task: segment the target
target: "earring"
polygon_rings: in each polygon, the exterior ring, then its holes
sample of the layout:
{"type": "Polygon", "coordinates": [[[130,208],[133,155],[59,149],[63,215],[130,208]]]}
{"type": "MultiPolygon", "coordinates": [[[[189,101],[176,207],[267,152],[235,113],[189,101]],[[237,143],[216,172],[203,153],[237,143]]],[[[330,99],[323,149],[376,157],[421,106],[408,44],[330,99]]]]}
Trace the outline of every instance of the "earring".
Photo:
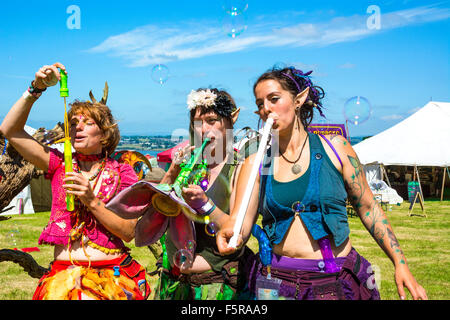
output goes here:
{"type": "Polygon", "coordinates": [[[300,112],[300,108],[298,105],[295,109],[295,114],[297,119],[296,124],[296,128],[294,129],[298,130],[299,128],[299,124],[300,112]]]}

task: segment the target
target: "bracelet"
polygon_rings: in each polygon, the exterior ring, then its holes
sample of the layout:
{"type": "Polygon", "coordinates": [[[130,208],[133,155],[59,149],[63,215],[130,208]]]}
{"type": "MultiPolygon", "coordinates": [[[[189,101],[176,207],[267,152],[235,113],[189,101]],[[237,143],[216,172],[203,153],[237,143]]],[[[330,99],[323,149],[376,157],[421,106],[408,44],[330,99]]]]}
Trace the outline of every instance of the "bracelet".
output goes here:
{"type": "Polygon", "coordinates": [[[208,200],[204,205],[199,208],[196,209],[197,213],[203,215],[208,215],[212,213],[216,208],[216,206],[212,200],[210,199],[208,199],[208,200]]]}
{"type": "Polygon", "coordinates": [[[30,85],[28,89],[28,92],[36,98],[36,99],[40,97],[42,93],[43,92],[48,88],[41,89],[34,87],[33,82],[35,81],[33,80],[30,85]]]}

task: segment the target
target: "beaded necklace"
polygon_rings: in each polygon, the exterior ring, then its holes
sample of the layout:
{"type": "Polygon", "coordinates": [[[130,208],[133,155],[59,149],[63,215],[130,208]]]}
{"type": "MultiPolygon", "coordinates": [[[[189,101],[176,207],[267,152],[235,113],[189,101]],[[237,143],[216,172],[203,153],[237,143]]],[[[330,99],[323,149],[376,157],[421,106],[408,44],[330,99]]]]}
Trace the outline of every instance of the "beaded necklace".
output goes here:
{"type": "MultiPolygon", "coordinates": [[[[73,212],[75,213],[76,220],[72,229],[69,234],[68,244],[69,254],[69,259],[73,265],[74,263],[71,256],[72,242],[77,240],[81,238],[81,245],[84,253],[87,258],[89,263],[87,268],[90,268],[91,263],[90,256],[86,253],[85,245],[88,241],[87,235],[84,234],[85,228],[90,226],[93,222],[96,226],[96,219],[92,217],[87,217],[88,213],[87,209],[81,201],[78,201],[77,210],[73,212]],[[87,227],[85,219],[90,219],[87,227]]],[[[95,179],[93,187],[94,193],[98,182],[99,181],[98,177],[105,167],[106,163],[106,157],[105,157],[96,173],[88,179],[90,183],[95,179]]],[[[74,168],[76,172],[81,173],[80,166],[77,159],[75,168],[74,168]]]]}
{"type": "MultiPolygon", "coordinates": [[[[90,182],[97,178],[98,176],[102,171],[105,167],[106,162],[106,158],[104,158],[100,166],[97,170],[95,174],[88,178],[89,182],[90,182]]],[[[77,166],[75,166],[75,168],[76,172],[81,173],[80,166],[80,165],[77,159],[77,166]]]]}

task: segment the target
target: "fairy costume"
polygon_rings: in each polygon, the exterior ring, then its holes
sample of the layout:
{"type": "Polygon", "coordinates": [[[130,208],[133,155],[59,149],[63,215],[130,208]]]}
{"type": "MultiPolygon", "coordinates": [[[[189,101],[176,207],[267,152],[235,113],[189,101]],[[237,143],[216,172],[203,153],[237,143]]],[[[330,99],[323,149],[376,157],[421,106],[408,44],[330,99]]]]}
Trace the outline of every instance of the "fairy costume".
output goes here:
{"type": "MultiPolygon", "coordinates": [[[[162,262],[162,258],[157,262],[162,265],[162,270],[159,291],[156,296],[160,299],[183,300],[224,300],[241,299],[245,294],[246,278],[244,266],[249,257],[253,254],[251,250],[245,246],[232,255],[225,256],[221,256],[218,251],[214,235],[210,234],[204,224],[195,223],[196,240],[197,244],[195,254],[203,257],[211,267],[211,270],[203,273],[181,274],[176,265],[166,266],[162,262]]],[[[238,155],[235,151],[233,155],[234,159],[232,163],[225,163],[217,178],[205,193],[216,205],[223,213],[229,214],[229,202],[231,194],[231,183],[234,172],[238,163],[238,155]]],[[[177,249],[170,239],[170,237],[167,237],[165,243],[167,249],[166,253],[169,261],[172,261],[177,249]]]]}
{"type": "MultiPolygon", "coordinates": [[[[66,211],[65,191],[62,186],[65,175],[63,154],[55,149],[50,149],[50,157],[48,171],[45,177],[51,180],[53,198],[50,219],[39,238],[39,244],[59,245],[71,247],[73,243],[79,242],[83,250],[87,245],[108,254],[121,254],[117,259],[101,261],[84,262],[74,261],[52,261],[51,270],[40,279],[33,299],[79,299],[83,298],[104,299],[145,299],[149,294],[149,287],[145,277],[145,269],[132,259],[127,248],[121,239],[109,232],[104,226],[100,224],[84,205],[78,201],[73,212],[66,211]]],[[[95,177],[93,189],[96,197],[106,204],[119,192],[137,181],[137,176],[130,165],[119,163],[111,158],[105,157],[100,168],[95,177]]],[[[73,154],[73,163],[75,170],[79,170],[77,160],[77,154],[73,154]]]]}
{"type": "MultiPolygon", "coordinates": [[[[317,241],[331,235],[336,247],[344,243],[350,233],[348,225],[345,200],[347,196],[342,176],[334,166],[325,151],[318,135],[308,133],[310,142],[310,164],[308,170],[299,178],[280,186],[273,178],[273,157],[266,156],[260,176],[260,198],[258,211],[263,217],[262,224],[265,232],[271,244],[278,244],[282,241],[290,227],[295,215],[299,215],[312,238],[317,241]]],[[[360,256],[353,247],[347,257],[332,258],[332,262],[336,268],[336,272],[326,272],[325,260],[298,259],[272,254],[271,265],[271,277],[280,280],[278,291],[277,295],[283,299],[380,299],[374,280],[374,274],[369,261],[360,256]]],[[[249,288],[256,295],[258,281],[267,276],[267,269],[257,256],[249,265],[249,288]]],[[[331,144],[326,140],[335,153],[339,160],[339,156],[331,144]]]]}

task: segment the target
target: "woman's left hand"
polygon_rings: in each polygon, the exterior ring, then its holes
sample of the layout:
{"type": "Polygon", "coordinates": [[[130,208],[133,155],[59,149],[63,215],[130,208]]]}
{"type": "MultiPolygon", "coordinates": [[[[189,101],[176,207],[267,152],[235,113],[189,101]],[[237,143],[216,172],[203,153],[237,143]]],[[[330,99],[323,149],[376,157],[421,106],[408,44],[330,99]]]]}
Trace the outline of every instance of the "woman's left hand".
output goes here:
{"type": "Polygon", "coordinates": [[[413,300],[428,300],[428,298],[425,290],[422,286],[418,284],[414,277],[411,273],[408,267],[405,265],[403,266],[399,266],[395,268],[395,281],[397,285],[398,292],[400,299],[404,300],[406,297],[404,287],[406,286],[412,296],[413,300]]]}
{"type": "Polygon", "coordinates": [[[72,194],[78,197],[84,205],[89,206],[92,202],[92,201],[96,199],[95,195],[90,185],[89,180],[80,173],[74,172],[66,172],[66,176],[63,180],[64,183],[63,186],[67,194],[72,194]]]}
{"type": "Polygon", "coordinates": [[[204,192],[204,191],[200,186],[196,185],[188,185],[188,187],[184,187],[182,190],[182,195],[187,204],[194,209],[197,209],[203,206],[208,201],[208,197],[204,192]]]}

